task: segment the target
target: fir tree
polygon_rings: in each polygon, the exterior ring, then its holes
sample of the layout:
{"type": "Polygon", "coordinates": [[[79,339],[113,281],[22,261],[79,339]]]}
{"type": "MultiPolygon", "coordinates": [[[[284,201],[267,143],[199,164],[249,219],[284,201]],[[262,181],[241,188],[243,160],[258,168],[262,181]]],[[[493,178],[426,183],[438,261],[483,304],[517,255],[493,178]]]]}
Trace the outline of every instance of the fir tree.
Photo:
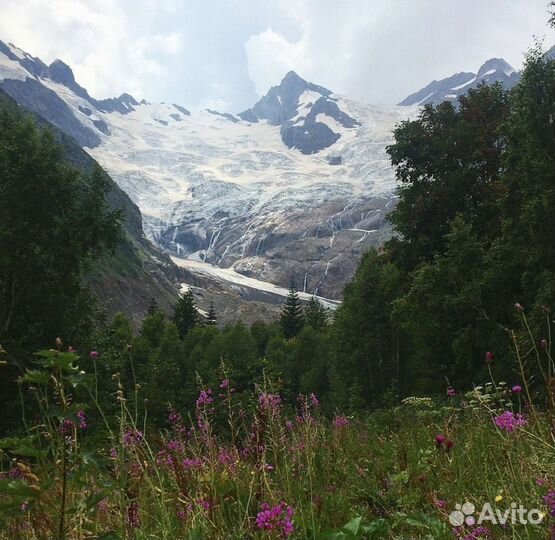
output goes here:
{"type": "Polygon", "coordinates": [[[212,300],[211,300],[209,305],[209,309],[206,320],[206,324],[209,326],[215,326],[217,322],[217,317],[214,305],[214,301],[212,300]]]}
{"type": "Polygon", "coordinates": [[[308,304],[305,309],[305,316],[306,324],[311,327],[315,329],[320,329],[326,326],[328,321],[328,314],[326,308],[313,296],[310,300],[308,304]]]}
{"type": "Polygon", "coordinates": [[[199,314],[196,307],[196,303],[193,292],[190,289],[180,297],[175,307],[174,314],[174,321],[178,329],[181,340],[186,336],[190,329],[197,325],[200,321],[199,314]]]}
{"type": "Polygon", "coordinates": [[[288,297],[282,309],[280,317],[280,323],[284,337],[287,339],[295,338],[302,329],[304,325],[304,316],[303,311],[297,290],[293,285],[289,291],[288,297]]]}
{"type": "Polygon", "coordinates": [[[159,311],[160,311],[160,309],[154,297],[152,297],[150,301],[149,305],[147,309],[147,315],[149,316],[153,315],[159,311]]]}

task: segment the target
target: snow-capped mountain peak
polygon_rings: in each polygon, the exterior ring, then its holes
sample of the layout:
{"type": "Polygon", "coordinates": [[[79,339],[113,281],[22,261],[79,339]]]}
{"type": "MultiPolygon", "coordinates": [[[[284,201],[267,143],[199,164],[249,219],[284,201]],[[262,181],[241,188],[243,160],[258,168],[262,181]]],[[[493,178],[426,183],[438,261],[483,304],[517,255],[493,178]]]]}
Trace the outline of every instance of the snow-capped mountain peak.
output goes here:
{"type": "Polygon", "coordinates": [[[0,86],[22,105],[43,116],[81,143],[140,207],[148,237],[170,253],[204,265],[210,264],[286,287],[293,282],[302,291],[338,299],[346,282],[351,278],[363,253],[390,233],[384,216],[393,205],[395,180],[385,149],[390,142],[395,124],[417,113],[415,109],[400,107],[370,107],[343,97],[290,72],[249,110],[237,116],[212,109],[193,113],[178,104],[149,103],[124,93],[119,98],[95,99],[77,82],[69,66],[58,60],[49,66],[20,51],[0,43],[0,86]]]}
{"type": "Polygon", "coordinates": [[[328,89],[305,80],[293,71],[289,71],[279,85],[273,87],[251,108],[239,114],[239,118],[249,122],[267,121],[271,125],[281,126],[280,132],[284,143],[290,148],[295,148],[305,154],[311,154],[332,146],[346,131],[358,127],[361,123],[341,109],[340,99],[328,89]]]}
{"type": "Polygon", "coordinates": [[[511,88],[519,80],[519,73],[515,71],[511,65],[502,58],[492,58],[483,63],[476,73],[468,72],[458,73],[446,78],[437,81],[435,80],[423,88],[404,99],[399,105],[415,105],[438,104],[444,101],[456,102],[458,97],[468,92],[469,89],[474,88],[481,84],[493,84],[497,82],[501,83],[505,88],[511,88]]]}

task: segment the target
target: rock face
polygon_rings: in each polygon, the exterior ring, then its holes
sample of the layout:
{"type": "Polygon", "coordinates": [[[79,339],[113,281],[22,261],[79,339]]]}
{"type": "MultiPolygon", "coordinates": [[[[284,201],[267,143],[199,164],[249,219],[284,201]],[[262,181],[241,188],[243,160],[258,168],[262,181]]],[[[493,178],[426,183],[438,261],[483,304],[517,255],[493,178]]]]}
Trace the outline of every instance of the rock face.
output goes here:
{"type": "MultiPolygon", "coordinates": [[[[95,263],[87,279],[109,316],[124,310],[131,318],[133,323],[138,327],[153,297],[162,309],[169,311],[177,297],[180,274],[170,258],[152,245],[144,236],[141,213],[137,207],[112,179],[108,179],[111,187],[108,197],[108,202],[112,208],[120,210],[123,216],[123,226],[125,234],[114,253],[95,263]]],[[[51,129],[64,151],[64,157],[68,163],[77,168],[89,172],[97,163],[74,140],[41,117],[35,116],[38,125],[51,129]]],[[[0,88],[0,110],[9,110],[19,106],[0,88]]]]}
{"type": "MultiPolygon", "coordinates": [[[[417,107],[374,107],[357,103],[303,79],[292,71],[250,109],[238,115],[213,111],[191,112],[179,105],[139,102],[126,93],[115,99],[97,100],[77,83],[69,66],[58,60],[48,66],[13,46],[0,45],[0,85],[14,97],[76,139],[97,160],[140,209],[147,237],[165,252],[213,268],[226,269],[259,281],[287,288],[292,284],[306,293],[339,300],[345,284],[350,280],[363,253],[371,246],[378,246],[392,234],[385,218],[394,205],[395,178],[384,148],[391,142],[391,132],[396,123],[417,113],[417,107]]],[[[130,288],[132,280],[103,276],[101,281],[121,299],[130,288]]],[[[267,295],[254,295],[255,283],[248,294],[235,299],[236,312],[247,313],[238,302],[267,303],[267,295]]],[[[156,260],[164,267],[168,260],[143,246],[148,262],[147,274],[156,276],[156,260]]],[[[134,231],[139,242],[142,228],[134,231]]],[[[237,291],[237,286],[226,284],[227,289],[237,291]]]]}
{"type": "Polygon", "coordinates": [[[475,88],[481,84],[493,84],[498,82],[508,89],[512,88],[519,80],[520,74],[513,69],[503,58],[493,58],[486,61],[479,69],[477,73],[465,72],[458,73],[447,78],[437,81],[433,81],[427,86],[405,98],[399,105],[403,106],[433,104],[438,104],[444,101],[456,102],[458,97],[465,94],[470,88],[475,88]]]}
{"type": "Polygon", "coordinates": [[[299,149],[302,153],[309,154],[315,153],[332,145],[341,137],[341,133],[333,131],[333,124],[336,123],[344,128],[354,128],[360,125],[358,121],[341,111],[333,97],[331,91],[325,88],[306,81],[291,70],[281,82],[279,86],[272,87],[266,95],[250,109],[237,115],[242,119],[249,122],[257,122],[265,119],[270,125],[281,126],[280,134],[287,147],[299,149]],[[328,123],[319,119],[319,115],[328,119],[328,123]]]}

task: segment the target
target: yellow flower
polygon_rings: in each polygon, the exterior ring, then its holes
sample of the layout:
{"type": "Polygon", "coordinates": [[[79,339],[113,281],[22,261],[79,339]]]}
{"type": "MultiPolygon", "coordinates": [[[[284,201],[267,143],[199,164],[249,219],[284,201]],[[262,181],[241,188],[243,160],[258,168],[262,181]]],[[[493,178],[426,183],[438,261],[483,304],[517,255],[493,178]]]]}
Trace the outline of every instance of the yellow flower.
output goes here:
{"type": "Polygon", "coordinates": [[[495,502],[499,502],[503,500],[503,496],[499,494],[495,498],[495,502]]]}

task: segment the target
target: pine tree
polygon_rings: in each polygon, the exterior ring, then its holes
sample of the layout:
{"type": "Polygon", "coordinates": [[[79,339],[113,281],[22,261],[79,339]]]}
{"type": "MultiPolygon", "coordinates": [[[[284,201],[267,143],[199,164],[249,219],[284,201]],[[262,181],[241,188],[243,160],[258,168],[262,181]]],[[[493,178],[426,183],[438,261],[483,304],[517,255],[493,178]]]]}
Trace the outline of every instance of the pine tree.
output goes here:
{"type": "Polygon", "coordinates": [[[175,307],[174,314],[174,321],[179,331],[180,337],[182,339],[186,336],[190,329],[197,325],[201,321],[196,307],[196,303],[193,292],[190,289],[180,297],[175,307]]]}
{"type": "Polygon", "coordinates": [[[282,309],[280,317],[280,323],[284,337],[287,339],[295,338],[302,329],[304,325],[304,316],[303,311],[297,290],[293,285],[289,291],[288,297],[282,309]]]}
{"type": "Polygon", "coordinates": [[[305,309],[305,318],[307,325],[308,325],[315,329],[320,329],[326,326],[328,322],[328,314],[326,308],[313,296],[310,300],[308,304],[305,309]]]}
{"type": "Polygon", "coordinates": [[[147,315],[149,316],[153,315],[159,311],[160,311],[160,309],[154,297],[152,297],[150,301],[149,305],[147,309],[147,315]]]}
{"type": "Polygon", "coordinates": [[[217,317],[214,305],[214,301],[212,300],[211,300],[209,305],[209,309],[206,320],[206,324],[209,326],[215,326],[217,322],[217,317]]]}

